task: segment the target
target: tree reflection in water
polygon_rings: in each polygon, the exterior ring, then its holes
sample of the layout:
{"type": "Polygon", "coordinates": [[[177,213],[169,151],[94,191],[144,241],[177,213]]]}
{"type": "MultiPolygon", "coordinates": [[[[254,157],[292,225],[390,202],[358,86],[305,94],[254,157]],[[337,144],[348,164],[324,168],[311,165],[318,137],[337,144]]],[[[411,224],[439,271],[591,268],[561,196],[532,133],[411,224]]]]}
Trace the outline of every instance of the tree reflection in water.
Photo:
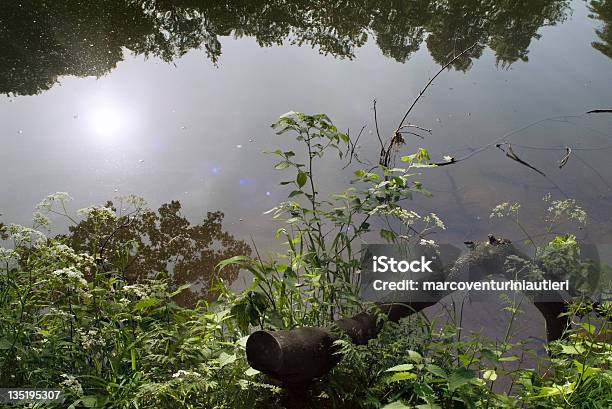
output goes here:
{"type": "MultiPolygon", "coordinates": [[[[518,60],[526,61],[529,46],[540,28],[563,21],[569,12],[568,0],[457,0],[445,1],[405,0],[377,1],[373,0],[319,1],[301,0],[253,1],[155,0],[103,0],[94,2],[25,0],[5,3],[0,10],[0,94],[33,95],[51,88],[61,76],[101,76],[110,72],[124,57],[124,48],[137,55],[154,56],[169,62],[194,49],[204,49],[211,61],[218,62],[222,52],[220,36],[253,37],[261,47],[287,43],[315,47],[322,53],[341,58],[353,58],[355,50],[372,38],[385,56],[405,63],[424,41],[434,59],[439,63],[448,61],[450,55],[475,43],[479,46],[454,64],[454,69],[467,70],[473,61],[481,56],[485,46],[492,49],[500,65],[507,66],[518,60]]],[[[594,10],[607,9],[605,1],[592,1],[594,10]]],[[[594,11],[609,17],[609,12],[594,11]]],[[[609,37],[607,28],[603,33],[609,37]]]]}
{"type": "MultiPolygon", "coordinates": [[[[156,212],[145,206],[140,206],[126,214],[116,210],[124,205],[117,206],[110,201],[103,206],[116,212],[120,217],[108,219],[106,223],[100,223],[100,217],[88,217],[69,228],[69,234],[62,237],[75,250],[97,255],[99,261],[107,271],[117,271],[127,281],[134,283],[158,274],[168,274],[171,288],[175,289],[184,284],[191,283],[191,288],[177,295],[177,302],[182,305],[194,306],[199,299],[213,300],[216,295],[210,286],[215,276],[215,266],[222,260],[237,255],[251,255],[251,249],[245,242],[238,240],[222,229],[223,212],[208,212],[206,217],[201,223],[193,225],[181,213],[181,205],[179,201],[172,201],[161,206],[156,212]]],[[[222,278],[230,283],[235,280],[239,272],[237,268],[230,266],[222,270],[222,278]]]]}

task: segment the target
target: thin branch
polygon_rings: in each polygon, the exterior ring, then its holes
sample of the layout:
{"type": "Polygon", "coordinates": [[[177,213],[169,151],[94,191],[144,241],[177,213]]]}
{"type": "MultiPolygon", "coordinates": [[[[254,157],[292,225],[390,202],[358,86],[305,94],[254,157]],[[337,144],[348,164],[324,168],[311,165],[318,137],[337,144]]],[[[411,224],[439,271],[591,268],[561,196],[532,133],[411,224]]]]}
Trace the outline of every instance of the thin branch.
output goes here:
{"type": "Polygon", "coordinates": [[[380,135],[377,117],[377,111],[376,106],[377,102],[375,98],[373,101],[374,118],[376,131],[377,135],[381,148],[382,149],[384,149],[384,144],[380,135]]]}
{"type": "Polygon", "coordinates": [[[440,69],[428,82],[425,86],[419,93],[409,108],[404,115],[397,128],[398,131],[403,125],[405,121],[412,110],[423,96],[425,92],[438,76],[451,65],[460,58],[475,47],[479,43],[474,43],[473,45],[467,48],[453,58],[447,63],[443,66],[440,69]]]}
{"type": "Polygon", "coordinates": [[[353,158],[355,158],[359,163],[360,161],[355,152],[358,143],[361,136],[367,125],[363,125],[357,137],[353,143],[351,139],[350,138],[350,134],[346,133],[349,137],[349,142],[350,152],[349,154],[349,149],[347,149],[347,154],[349,158],[349,160],[346,164],[342,169],[346,169],[352,162],[353,158]]]}

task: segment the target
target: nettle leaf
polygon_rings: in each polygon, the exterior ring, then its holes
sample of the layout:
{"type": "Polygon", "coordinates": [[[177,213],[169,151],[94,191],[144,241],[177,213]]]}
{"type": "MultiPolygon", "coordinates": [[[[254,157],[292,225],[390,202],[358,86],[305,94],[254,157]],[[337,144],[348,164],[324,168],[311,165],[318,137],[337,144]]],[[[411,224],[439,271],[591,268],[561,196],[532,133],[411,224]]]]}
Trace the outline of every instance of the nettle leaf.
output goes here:
{"type": "Polygon", "coordinates": [[[308,177],[306,173],[304,172],[299,172],[297,176],[296,181],[297,185],[301,188],[302,187],[306,184],[308,177]]]}
{"type": "Polygon", "coordinates": [[[384,229],[381,229],[380,232],[380,236],[384,239],[389,242],[393,242],[395,240],[396,236],[396,234],[392,231],[384,229]]]}
{"type": "Polygon", "coordinates": [[[149,308],[155,305],[159,302],[159,299],[155,297],[150,297],[142,299],[135,304],[133,310],[136,311],[141,311],[145,309],[149,308]]]}
{"type": "Polygon", "coordinates": [[[560,351],[564,354],[573,355],[577,355],[581,354],[585,352],[585,348],[583,346],[579,345],[561,345],[562,351],[560,351]]]}
{"type": "Polygon", "coordinates": [[[459,368],[451,373],[448,379],[449,387],[449,391],[453,392],[459,388],[467,384],[476,379],[473,371],[465,368],[459,368]]]}
{"type": "Polygon", "coordinates": [[[447,376],[446,372],[440,367],[436,365],[432,364],[430,364],[425,366],[425,369],[432,374],[442,378],[446,378],[447,376]]]}
{"type": "Polygon", "coordinates": [[[219,367],[222,368],[225,366],[234,362],[238,359],[237,358],[235,354],[229,354],[225,352],[222,352],[219,357],[218,359],[219,363],[219,367]]]}
{"type": "Polygon", "coordinates": [[[418,376],[417,375],[413,373],[409,372],[400,372],[396,373],[388,379],[388,382],[395,382],[414,379],[418,376]]]}
{"type": "Polygon", "coordinates": [[[414,365],[412,364],[401,364],[390,368],[385,371],[387,372],[393,372],[408,371],[414,368],[414,365]]]}
{"type": "Polygon", "coordinates": [[[420,363],[423,359],[422,355],[419,353],[415,351],[409,349],[408,354],[409,359],[415,362],[420,363]]]}
{"type": "Polygon", "coordinates": [[[273,167],[278,170],[282,170],[288,168],[290,165],[291,167],[291,162],[287,161],[283,161],[278,163],[273,167]]]}

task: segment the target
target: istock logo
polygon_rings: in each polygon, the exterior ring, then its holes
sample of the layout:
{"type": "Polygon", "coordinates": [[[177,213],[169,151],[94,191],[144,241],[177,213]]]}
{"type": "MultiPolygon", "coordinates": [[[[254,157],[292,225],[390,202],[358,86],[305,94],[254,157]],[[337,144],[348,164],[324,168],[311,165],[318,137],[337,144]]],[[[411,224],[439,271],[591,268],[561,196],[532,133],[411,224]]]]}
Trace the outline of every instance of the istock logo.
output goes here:
{"type": "Polygon", "coordinates": [[[398,272],[402,273],[411,272],[415,273],[420,272],[433,272],[429,266],[432,262],[432,260],[426,260],[425,256],[421,256],[420,260],[407,261],[403,260],[397,261],[394,257],[380,256],[372,256],[373,266],[373,272],[393,272],[397,273],[398,272]]]}

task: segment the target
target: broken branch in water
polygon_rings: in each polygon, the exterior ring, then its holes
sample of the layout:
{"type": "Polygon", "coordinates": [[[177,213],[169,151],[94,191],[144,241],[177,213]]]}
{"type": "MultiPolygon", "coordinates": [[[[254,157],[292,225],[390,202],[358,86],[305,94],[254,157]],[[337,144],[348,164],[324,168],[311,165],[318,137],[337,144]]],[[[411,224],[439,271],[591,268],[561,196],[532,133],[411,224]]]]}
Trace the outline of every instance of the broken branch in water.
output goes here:
{"type": "Polygon", "coordinates": [[[570,147],[566,147],[566,153],[564,157],[559,161],[559,169],[560,169],[568,162],[569,158],[572,153],[572,149],[570,147]]]}
{"type": "Polygon", "coordinates": [[[587,110],[586,114],[597,113],[612,113],[612,109],[596,109],[588,111],[587,110]]]}
{"type": "Polygon", "coordinates": [[[506,156],[515,161],[537,172],[543,176],[547,176],[544,173],[535,167],[526,162],[517,156],[512,149],[511,145],[510,143],[506,143],[506,149],[505,149],[501,146],[505,145],[500,143],[501,144],[496,144],[496,147],[501,150],[506,154],[506,156]]]}

